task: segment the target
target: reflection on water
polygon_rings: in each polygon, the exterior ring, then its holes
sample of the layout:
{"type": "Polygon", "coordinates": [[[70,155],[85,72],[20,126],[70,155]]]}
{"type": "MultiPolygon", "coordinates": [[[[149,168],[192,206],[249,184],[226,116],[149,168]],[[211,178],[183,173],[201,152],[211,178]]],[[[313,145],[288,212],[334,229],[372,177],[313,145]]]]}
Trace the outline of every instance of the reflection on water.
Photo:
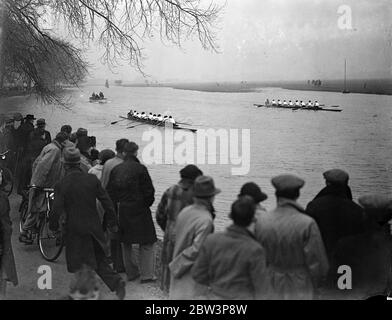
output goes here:
{"type": "MultiPolygon", "coordinates": [[[[105,94],[111,102],[107,104],[92,104],[88,102],[88,97],[93,91],[98,92],[103,88],[87,87],[81,90],[69,91],[74,105],[70,109],[39,106],[34,99],[24,98],[10,98],[1,107],[4,112],[13,111],[34,112],[37,117],[44,117],[49,124],[48,128],[53,134],[64,124],[71,124],[73,128],[84,127],[89,129],[89,134],[97,137],[98,148],[113,148],[117,139],[125,137],[138,143],[143,147],[142,134],[149,127],[143,126],[128,130],[126,120],[113,126],[109,123],[118,120],[118,115],[124,115],[132,108],[140,111],[158,113],[170,112],[177,120],[190,121],[202,128],[251,129],[251,169],[247,176],[231,176],[232,166],[206,165],[200,167],[205,173],[214,177],[217,185],[224,191],[216,198],[217,220],[217,230],[222,229],[228,222],[227,216],[231,205],[243,183],[254,180],[270,195],[265,205],[271,209],[274,205],[274,191],[269,180],[275,175],[285,173],[293,173],[305,178],[306,184],[299,202],[305,206],[323,186],[322,172],[332,168],[342,168],[350,173],[353,192],[355,199],[367,192],[391,193],[392,185],[391,116],[392,97],[360,94],[343,95],[339,93],[292,91],[279,89],[266,89],[251,93],[213,93],[177,90],[166,88],[129,88],[115,87],[105,90],[105,94]],[[267,98],[287,100],[317,100],[326,105],[340,105],[344,112],[340,113],[262,109],[253,108],[253,103],[263,103],[267,98]],[[21,105],[15,107],[22,100],[21,105]]],[[[178,180],[181,166],[173,165],[148,166],[158,194],[154,209],[165,189],[178,180]]]]}

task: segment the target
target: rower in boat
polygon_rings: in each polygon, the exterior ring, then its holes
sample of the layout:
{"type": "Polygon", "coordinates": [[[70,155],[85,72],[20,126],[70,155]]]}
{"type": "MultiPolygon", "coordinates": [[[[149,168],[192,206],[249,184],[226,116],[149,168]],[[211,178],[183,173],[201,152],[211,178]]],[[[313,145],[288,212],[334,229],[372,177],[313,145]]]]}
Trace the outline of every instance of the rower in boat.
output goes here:
{"type": "Polygon", "coordinates": [[[307,108],[313,108],[314,107],[313,103],[309,100],[308,105],[307,103],[307,108]]]}
{"type": "Polygon", "coordinates": [[[319,105],[318,101],[315,101],[314,107],[316,108],[320,108],[320,103],[319,105]]]}
{"type": "Polygon", "coordinates": [[[280,99],[279,99],[277,104],[278,104],[279,107],[283,106],[282,105],[282,103],[280,99]]]}
{"type": "Polygon", "coordinates": [[[159,114],[158,116],[158,120],[161,124],[162,123],[164,119],[163,118],[161,114],[159,114]]]}
{"type": "Polygon", "coordinates": [[[104,92],[100,92],[99,94],[99,98],[102,99],[106,98],[105,97],[103,93],[104,92]]]}
{"type": "Polygon", "coordinates": [[[294,107],[294,104],[290,99],[289,103],[289,107],[294,107]]]}
{"type": "Polygon", "coordinates": [[[302,108],[306,108],[306,103],[303,101],[301,101],[300,104],[302,108]]]}
{"type": "Polygon", "coordinates": [[[270,104],[270,102],[268,98],[265,103],[266,106],[269,106],[270,104]]]}
{"type": "Polygon", "coordinates": [[[274,98],[272,101],[272,106],[276,106],[277,104],[277,103],[274,98]]]}
{"type": "Polygon", "coordinates": [[[301,104],[299,100],[296,100],[295,105],[295,107],[301,107],[301,104]]]}
{"type": "Polygon", "coordinates": [[[288,107],[288,104],[286,100],[284,100],[283,105],[283,107],[288,107]]]}
{"type": "Polygon", "coordinates": [[[151,112],[148,117],[149,120],[152,121],[154,120],[153,115],[151,112]]]}

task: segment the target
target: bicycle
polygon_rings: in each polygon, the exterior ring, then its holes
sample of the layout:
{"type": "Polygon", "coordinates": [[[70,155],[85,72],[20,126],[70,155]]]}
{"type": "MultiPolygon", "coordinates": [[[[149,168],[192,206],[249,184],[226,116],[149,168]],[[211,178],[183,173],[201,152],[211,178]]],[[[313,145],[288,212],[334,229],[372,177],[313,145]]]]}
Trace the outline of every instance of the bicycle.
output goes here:
{"type": "Polygon", "coordinates": [[[1,160],[0,167],[0,171],[2,175],[3,179],[4,179],[8,182],[7,183],[4,188],[4,192],[9,196],[12,194],[14,182],[14,178],[12,172],[7,168],[6,163],[7,155],[8,155],[10,151],[9,150],[5,152],[0,154],[0,162],[1,160]]]}
{"type": "MultiPolygon", "coordinates": [[[[35,186],[30,186],[29,188],[37,191],[45,193],[45,204],[46,208],[45,212],[40,213],[36,226],[36,232],[32,232],[33,242],[36,238],[39,249],[42,256],[46,261],[51,262],[56,261],[61,254],[64,246],[64,239],[62,231],[51,231],[49,227],[49,219],[51,212],[51,206],[53,202],[54,198],[54,189],[48,188],[43,188],[35,186]]],[[[29,199],[26,197],[24,197],[20,206],[20,222],[19,224],[20,232],[24,232],[23,227],[28,215],[28,207],[29,199]]]]}

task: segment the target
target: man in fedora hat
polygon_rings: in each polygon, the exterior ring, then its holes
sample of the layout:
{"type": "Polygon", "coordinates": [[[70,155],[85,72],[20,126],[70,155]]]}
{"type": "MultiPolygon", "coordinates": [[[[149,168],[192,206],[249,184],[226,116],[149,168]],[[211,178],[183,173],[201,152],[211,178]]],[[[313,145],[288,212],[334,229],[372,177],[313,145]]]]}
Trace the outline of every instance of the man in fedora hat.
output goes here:
{"type": "Polygon", "coordinates": [[[209,235],[202,246],[195,264],[192,269],[193,278],[199,283],[210,287],[209,299],[220,300],[258,300],[268,298],[270,280],[267,268],[265,251],[254,236],[254,225],[256,221],[256,204],[251,196],[241,196],[238,200],[233,203],[230,216],[233,223],[225,232],[209,235]]]}
{"type": "Polygon", "coordinates": [[[362,215],[362,210],[360,206],[353,202],[351,190],[348,184],[349,180],[349,175],[345,171],[338,169],[334,169],[328,171],[323,174],[326,184],[325,188],[321,190],[314,200],[309,203],[306,210],[307,214],[315,220],[319,227],[326,249],[328,257],[331,258],[333,252],[338,241],[342,238],[351,235],[363,232],[362,215]]]}
{"type": "Polygon", "coordinates": [[[364,233],[353,235],[340,239],[336,246],[332,261],[332,270],[334,274],[335,294],[332,298],[353,299],[367,299],[378,295],[386,297],[392,293],[392,237],[390,233],[388,222],[392,219],[392,199],[390,196],[377,194],[370,194],[359,198],[359,203],[364,210],[364,233]],[[339,279],[343,275],[337,271],[342,266],[349,266],[351,270],[351,290],[342,290],[338,287],[339,279]]]}
{"type": "Polygon", "coordinates": [[[172,261],[175,242],[175,235],[174,231],[178,214],[186,207],[193,203],[194,182],[198,177],[203,175],[202,171],[195,165],[188,165],[180,171],[181,180],[175,185],[169,188],[163,195],[158,207],[156,214],[156,220],[164,233],[164,237],[161,258],[161,267],[162,271],[161,276],[161,289],[168,293],[170,288],[170,271],[168,265],[172,261]]]}
{"type": "Polygon", "coordinates": [[[312,218],[305,214],[305,210],[297,202],[300,195],[300,189],[304,186],[305,181],[293,175],[282,175],[272,179],[272,184],[276,190],[277,208],[259,217],[256,227],[256,236],[259,241],[266,251],[268,265],[272,273],[272,289],[276,299],[296,300],[313,299],[320,283],[327,274],[329,265],[324,246],[317,224],[312,218]]]}
{"type": "Polygon", "coordinates": [[[76,273],[85,265],[95,270],[112,292],[115,292],[121,300],[125,298],[125,283],[119,274],[117,274],[107,262],[108,248],[100,218],[97,211],[96,200],[99,200],[105,210],[107,227],[113,232],[118,232],[117,222],[113,205],[109,197],[96,176],[83,172],[80,167],[81,156],[80,151],[75,147],[64,149],[64,164],[66,172],[65,176],[55,188],[55,199],[53,205],[53,211],[50,217],[50,229],[55,231],[59,229],[59,221],[61,216],[65,214],[65,240],[67,269],[71,273],[76,273]]]}
{"type": "Polygon", "coordinates": [[[173,259],[169,266],[171,272],[170,295],[170,299],[175,300],[191,300],[206,293],[206,287],[195,282],[191,274],[191,270],[197,258],[201,246],[209,234],[213,233],[214,227],[213,222],[215,218],[215,211],[213,205],[215,197],[222,191],[215,187],[214,181],[211,177],[201,176],[196,179],[194,186],[194,203],[181,211],[177,218],[175,229],[176,238],[173,259]]]}

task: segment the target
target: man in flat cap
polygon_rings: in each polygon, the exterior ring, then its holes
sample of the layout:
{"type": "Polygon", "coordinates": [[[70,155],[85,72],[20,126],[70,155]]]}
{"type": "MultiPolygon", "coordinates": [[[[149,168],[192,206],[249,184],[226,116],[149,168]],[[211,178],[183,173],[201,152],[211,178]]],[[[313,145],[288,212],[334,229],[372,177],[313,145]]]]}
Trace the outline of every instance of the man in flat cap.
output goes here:
{"type": "Polygon", "coordinates": [[[186,207],[193,203],[193,189],[195,180],[199,177],[203,175],[202,171],[195,165],[188,165],[180,171],[181,180],[175,185],[169,188],[163,195],[156,212],[156,220],[164,233],[164,237],[161,258],[162,273],[161,276],[161,289],[168,293],[170,286],[170,271],[168,266],[172,260],[175,242],[175,235],[174,231],[178,214],[186,207]]]}
{"type": "MultiPolygon", "coordinates": [[[[334,169],[324,173],[324,177],[326,182],[326,186],[315,198],[307,207],[306,212],[310,216],[317,222],[325,245],[328,257],[331,258],[332,254],[339,239],[353,234],[357,234],[363,231],[362,222],[362,208],[352,201],[352,195],[350,187],[348,186],[349,176],[344,170],[334,169]]],[[[330,271],[336,273],[335,269],[330,271]]]]}
{"type": "Polygon", "coordinates": [[[276,299],[297,300],[306,300],[315,298],[317,288],[328,272],[329,265],[324,246],[318,226],[312,218],[305,214],[305,210],[298,204],[297,200],[300,195],[300,190],[305,184],[304,180],[292,175],[282,175],[272,179],[272,183],[276,190],[277,208],[259,217],[256,227],[256,237],[266,251],[267,263],[272,273],[272,289],[276,299]]]}
{"type": "Polygon", "coordinates": [[[371,297],[379,295],[388,296],[392,291],[392,276],[391,272],[392,252],[392,237],[391,237],[388,223],[392,218],[392,197],[376,194],[362,197],[359,200],[360,205],[364,208],[365,220],[365,229],[362,234],[349,236],[341,239],[337,244],[333,259],[333,269],[337,270],[341,266],[348,266],[352,270],[345,276],[353,276],[350,280],[351,290],[344,290],[338,287],[339,279],[343,274],[335,274],[335,296],[332,298],[353,299],[367,299],[371,297]]]}

